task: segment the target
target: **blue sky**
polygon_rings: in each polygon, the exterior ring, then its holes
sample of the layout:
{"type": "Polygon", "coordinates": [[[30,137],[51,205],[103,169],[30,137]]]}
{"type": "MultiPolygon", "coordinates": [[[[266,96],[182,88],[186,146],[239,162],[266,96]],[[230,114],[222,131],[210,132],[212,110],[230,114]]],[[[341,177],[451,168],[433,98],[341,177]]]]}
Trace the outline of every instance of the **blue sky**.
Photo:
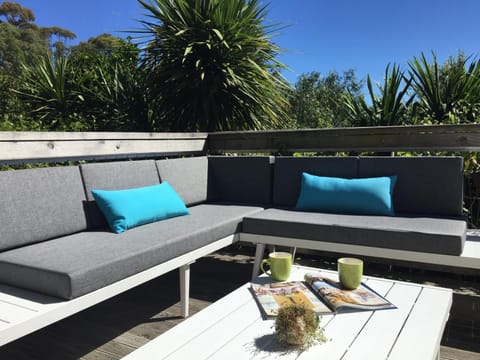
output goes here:
{"type": "MultiPolygon", "coordinates": [[[[376,82],[382,80],[385,66],[396,61],[405,71],[408,61],[424,52],[429,56],[433,50],[441,62],[461,51],[480,58],[480,28],[478,18],[480,11],[480,1],[476,0],[339,0],[270,0],[267,21],[288,26],[272,40],[287,51],[279,58],[291,69],[283,74],[292,83],[303,73],[315,71],[325,74],[334,69],[340,71],[350,68],[355,68],[358,78],[365,78],[369,73],[376,82]]],[[[76,43],[106,32],[119,36],[126,36],[122,31],[139,28],[139,23],[135,20],[144,18],[144,12],[136,0],[89,0],[77,1],[55,0],[16,0],[21,4],[33,10],[36,16],[36,23],[42,26],[59,26],[74,32],[78,37],[76,43]]]]}

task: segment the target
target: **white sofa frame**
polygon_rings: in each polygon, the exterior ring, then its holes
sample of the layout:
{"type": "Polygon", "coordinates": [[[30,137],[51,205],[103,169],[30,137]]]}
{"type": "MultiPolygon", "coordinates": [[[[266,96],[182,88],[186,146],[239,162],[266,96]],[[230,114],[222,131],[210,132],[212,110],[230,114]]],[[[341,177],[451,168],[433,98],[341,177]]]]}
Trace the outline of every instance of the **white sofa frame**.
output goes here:
{"type": "Polygon", "coordinates": [[[252,279],[258,275],[260,268],[260,263],[264,255],[266,245],[279,246],[283,246],[293,248],[293,253],[298,248],[336,253],[353,254],[357,256],[364,256],[407,261],[421,263],[480,270],[480,238],[467,238],[461,255],[448,255],[400,250],[330,242],[309,240],[294,238],[263,235],[259,235],[248,233],[240,233],[240,240],[244,242],[248,242],[256,245],[255,258],[252,274],[252,279]]]}

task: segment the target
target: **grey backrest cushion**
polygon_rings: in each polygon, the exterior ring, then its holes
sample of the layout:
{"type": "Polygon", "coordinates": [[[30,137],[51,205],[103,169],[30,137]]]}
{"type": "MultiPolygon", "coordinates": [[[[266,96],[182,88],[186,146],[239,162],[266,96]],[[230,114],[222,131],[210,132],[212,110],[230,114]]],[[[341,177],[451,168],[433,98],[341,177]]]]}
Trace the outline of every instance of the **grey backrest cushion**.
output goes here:
{"type": "Polygon", "coordinates": [[[137,161],[125,161],[101,163],[93,163],[80,165],[81,172],[83,179],[87,196],[89,202],[86,211],[87,216],[88,228],[106,227],[107,225],[103,216],[99,209],[96,205],[91,191],[92,189],[113,190],[117,190],[141,187],[152,185],[159,184],[160,180],[154,160],[141,160],[137,161]]]}
{"type": "Polygon", "coordinates": [[[389,175],[397,175],[397,181],[394,191],[394,206],[395,212],[402,213],[429,214],[443,216],[462,216],[463,184],[463,159],[459,157],[361,157],[359,161],[359,177],[366,177],[389,175]]]}
{"type": "Polygon", "coordinates": [[[4,171],[0,171],[0,250],[17,247],[85,230],[87,225],[84,209],[86,199],[79,168],[73,165],[72,167],[58,167],[4,171]]]}
{"type": "Polygon", "coordinates": [[[324,176],[350,178],[354,178],[358,177],[358,157],[276,157],[275,162],[273,196],[273,204],[279,206],[294,206],[299,196],[301,185],[301,175],[303,171],[313,175],[324,176]]]}
{"type": "Polygon", "coordinates": [[[160,175],[161,181],[166,181],[171,185],[184,201],[188,207],[189,206],[197,204],[207,201],[208,169],[208,158],[204,156],[202,157],[196,157],[160,160],[159,159],[156,163],[160,175]]]}
{"type": "Polygon", "coordinates": [[[273,158],[269,156],[209,156],[208,201],[229,202],[248,204],[270,205],[272,201],[272,164],[273,158]]]}

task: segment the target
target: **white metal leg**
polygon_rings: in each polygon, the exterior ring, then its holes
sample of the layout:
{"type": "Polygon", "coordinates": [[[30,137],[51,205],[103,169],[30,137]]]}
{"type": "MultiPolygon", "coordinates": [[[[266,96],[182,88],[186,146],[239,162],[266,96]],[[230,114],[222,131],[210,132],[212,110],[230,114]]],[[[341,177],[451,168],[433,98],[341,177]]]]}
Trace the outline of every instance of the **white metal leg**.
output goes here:
{"type": "Polygon", "coordinates": [[[180,291],[181,313],[181,317],[188,317],[189,313],[189,300],[190,278],[190,263],[180,267],[180,291]]]}
{"type": "Polygon", "coordinates": [[[255,259],[252,274],[252,281],[258,274],[259,273],[261,260],[262,260],[265,249],[265,244],[259,243],[257,243],[256,246],[255,259]]]}

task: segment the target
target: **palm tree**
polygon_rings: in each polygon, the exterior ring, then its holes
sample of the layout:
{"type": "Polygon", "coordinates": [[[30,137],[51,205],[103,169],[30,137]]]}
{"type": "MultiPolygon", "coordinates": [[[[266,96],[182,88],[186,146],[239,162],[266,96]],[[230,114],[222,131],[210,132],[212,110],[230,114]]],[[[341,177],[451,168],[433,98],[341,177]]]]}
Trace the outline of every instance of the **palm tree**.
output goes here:
{"type": "Polygon", "coordinates": [[[287,100],[285,94],[288,86],[279,73],[284,66],[276,58],[280,50],[271,40],[274,31],[279,27],[275,25],[265,25],[266,7],[261,7],[258,0],[155,0],[150,3],[138,1],[148,12],[149,19],[140,21],[144,28],[138,31],[147,39],[144,43],[145,56],[143,66],[150,75],[147,90],[162,114],[164,128],[179,130],[217,131],[221,130],[274,128],[282,125],[286,119],[287,100]]]}

